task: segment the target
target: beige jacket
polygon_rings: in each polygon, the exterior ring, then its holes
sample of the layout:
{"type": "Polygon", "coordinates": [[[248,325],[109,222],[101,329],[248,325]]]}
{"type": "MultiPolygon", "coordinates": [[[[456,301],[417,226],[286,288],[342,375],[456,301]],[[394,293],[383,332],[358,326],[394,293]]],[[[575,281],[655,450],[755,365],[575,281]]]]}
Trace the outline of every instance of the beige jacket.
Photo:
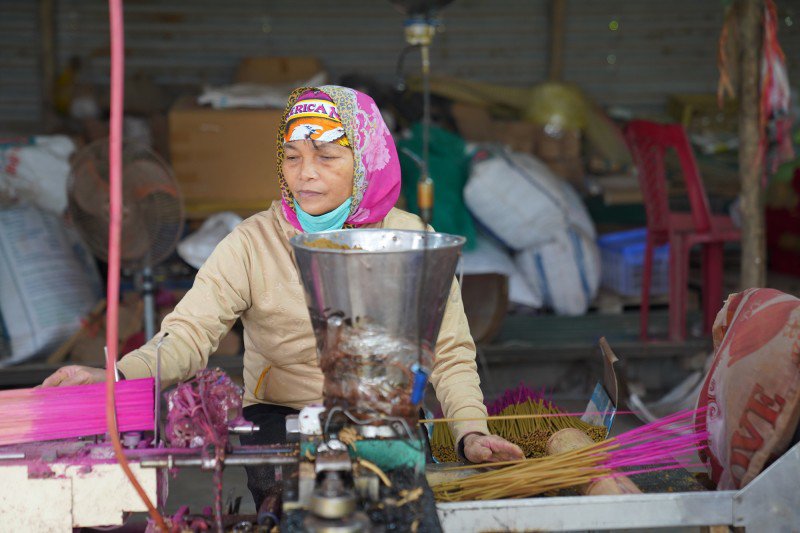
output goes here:
{"type": "MultiPolygon", "coordinates": [[[[207,365],[209,356],[240,316],[244,327],[244,404],[266,403],[283,405],[299,409],[310,403],[321,403],[323,378],[317,360],[316,346],[302,286],[294,261],[289,239],[299,233],[281,214],[280,202],[274,202],[271,208],[247,219],[220,243],[197,274],[192,288],[164,320],[160,332],[143,347],[126,355],[119,363],[119,370],[129,379],[155,376],[155,345],[165,333],[169,333],[161,348],[161,375],[164,386],[188,379],[207,365]]],[[[436,358],[430,379],[447,418],[486,417],[475,361],[475,346],[470,334],[458,287],[454,281],[436,347],[436,358]]],[[[422,223],[418,216],[393,208],[378,227],[397,229],[422,229],[422,223]]],[[[490,433],[484,421],[466,421],[450,425],[458,442],[468,432],[490,433]]]]}

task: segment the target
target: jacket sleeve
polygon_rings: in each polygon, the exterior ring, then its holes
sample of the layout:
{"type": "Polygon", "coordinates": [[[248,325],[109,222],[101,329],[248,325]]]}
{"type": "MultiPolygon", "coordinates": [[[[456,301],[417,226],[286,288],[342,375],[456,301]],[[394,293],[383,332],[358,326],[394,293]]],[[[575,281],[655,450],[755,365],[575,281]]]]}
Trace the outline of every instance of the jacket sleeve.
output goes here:
{"type": "MultiPolygon", "coordinates": [[[[446,418],[479,418],[488,416],[484,405],[476,363],[476,348],[470,333],[460,294],[458,282],[454,280],[450,293],[436,346],[436,354],[431,377],[431,381],[446,418]]],[[[474,432],[489,435],[489,430],[485,420],[478,421],[461,421],[450,424],[458,451],[460,441],[466,434],[474,432]]]]}
{"type": "Polygon", "coordinates": [[[164,338],[160,350],[160,372],[162,386],[168,386],[191,377],[207,365],[209,355],[215,351],[224,335],[228,332],[237,319],[251,304],[250,284],[251,258],[246,234],[240,230],[235,230],[218,245],[197,274],[192,287],[163,321],[159,333],[144,346],[124,356],[118,363],[118,368],[127,379],[132,379],[156,376],[156,348],[159,341],[164,338]]]}

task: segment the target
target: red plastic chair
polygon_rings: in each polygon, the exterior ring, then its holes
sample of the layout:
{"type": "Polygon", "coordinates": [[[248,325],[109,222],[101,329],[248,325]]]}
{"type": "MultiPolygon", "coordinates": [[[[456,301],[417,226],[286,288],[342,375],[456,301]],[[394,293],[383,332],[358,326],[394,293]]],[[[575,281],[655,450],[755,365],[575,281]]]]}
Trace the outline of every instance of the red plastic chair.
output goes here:
{"type": "Polygon", "coordinates": [[[676,124],[663,124],[637,120],[629,123],[625,131],[625,136],[632,153],[645,203],[648,230],[642,282],[640,332],[642,340],[646,340],[649,315],[649,302],[652,267],[653,249],[666,243],[670,244],[669,267],[669,337],[673,342],[686,339],[686,318],[688,295],[689,254],[693,246],[702,244],[702,262],[703,324],[705,333],[710,333],[716,314],[722,306],[723,248],[725,241],[740,241],[740,233],[728,216],[711,214],[708,200],[688,138],[683,128],[676,124]],[[670,211],[665,166],[665,151],[670,148],[674,149],[680,161],[691,208],[691,213],[670,211]]]}

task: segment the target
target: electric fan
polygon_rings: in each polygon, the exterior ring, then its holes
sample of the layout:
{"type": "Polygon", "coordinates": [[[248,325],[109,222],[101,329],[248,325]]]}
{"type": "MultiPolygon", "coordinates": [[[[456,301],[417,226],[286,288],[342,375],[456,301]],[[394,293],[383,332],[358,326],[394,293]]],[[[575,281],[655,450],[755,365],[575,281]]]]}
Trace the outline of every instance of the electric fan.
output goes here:
{"type": "MultiPolygon", "coordinates": [[[[123,269],[134,270],[141,274],[141,289],[144,305],[145,336],[148,341],[156,334],[153,268],[173,252],[183,228],[183,205],[179,188],[169,165],[146,145],[134,142],[124,142],[122,151],[123,201],[121,238],[121,264],[123,269]]],[[[103,261],[108,261],[109,215],[109,139],[101,139],[82,148],[74,157],[67,185],[68,210],[80,234],[96,256],[103,261]]]]}

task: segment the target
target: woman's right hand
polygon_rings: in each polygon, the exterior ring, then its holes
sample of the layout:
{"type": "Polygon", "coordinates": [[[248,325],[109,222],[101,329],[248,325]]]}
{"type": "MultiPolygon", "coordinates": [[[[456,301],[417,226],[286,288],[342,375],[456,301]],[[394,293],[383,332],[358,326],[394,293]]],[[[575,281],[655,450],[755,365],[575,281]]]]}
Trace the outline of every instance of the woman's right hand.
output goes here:
{"type": "Polygon", "coordinates": [[[90,384],[104,382],[106,374],[105,370],[91,367],[76,365],[69,365],[59,369],[43,381],[40,387],[45,387],[68,386],[90,384]]]}

